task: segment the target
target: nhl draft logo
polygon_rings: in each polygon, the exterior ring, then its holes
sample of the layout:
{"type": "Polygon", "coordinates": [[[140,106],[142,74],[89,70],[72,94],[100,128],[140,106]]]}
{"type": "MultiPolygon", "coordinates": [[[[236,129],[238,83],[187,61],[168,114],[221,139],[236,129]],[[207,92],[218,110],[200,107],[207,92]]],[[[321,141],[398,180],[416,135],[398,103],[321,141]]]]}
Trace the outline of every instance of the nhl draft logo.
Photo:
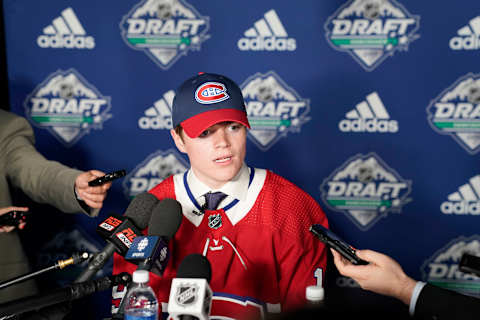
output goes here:
{"type": "Polygon", "coordinates": [[[432,128],[438,133],[451,136],[455,140],[470,154],[476,154],[480,149],[480,74],[475,74],[469,73],[459,79],[452,85],[443,91],[438,97],[433,100],[427,108],[428,120],[432,128]]]}
{"type": "Polygon", "coordinates": [[[70,69],[66,71],[59,70],[51,75],[39,85],[35,89],[32,93],[28,95],[24,103],[25,113],[32,123],[37,127],[46,129],[51,133],[64,145],[68,147],[72,146],[82,137],[88,133],[93,129],[100,130],[103,126],[103,122],[109,119],[112,115],[107,112],[111,109],[110,97],[102,96],[97,89],[86,81],[75,69],[70,69]]]}
{"type": "Polygon", "coordinates": [[[222,219],[221,214],[213,214],[208,217],[208,226],[213,229],[219,229],[222,225],[222,219]]]}
{"type": "Polygon", "coordinates": [[[123,184],[124,192],[127,198],[130,199],[134,197],[138,194],[149,190],[168,177],[175,174],[185,172],[189,166],[187,161],[175,150],[170,149],[166,151],[157,151],[151,154],[124,178],[123,184]]]}
{"type": "Polygon", "coordinates": [[[411,191],[411,181],[405,180],[394,170],[386,165],[380,157],[374,153],[370,153],[366,155],[359,154],[347,160],[341,167],[337,169],[328,177],[323,182],[320,189],[324,203],[332,210],[345,213],[361,230],[366,230],[373,226],[379,219],[386,216],[388,212],[393,212],[400,213],[402,206],[411,200],[407,198],[411,191]]]}
{"type": "Polygon", "coordinates": [[[261,150],[266,151],[282,138],[293,132],[300,132],[301,127],[309,120],[310,104],[308,99],[301,98],[296,91],[291,88],[273,71],[270,71],[265,74],[257,73],[249,78],[240,86],[244,97],[249,121],[251,128],[249,131],[248,136],[261,150]]]}
{"type": "Polygon", "coordinates": [[[138,125],[140,129],[147,130],[151,129],[155,130],[168,129],[172,129],[171,113],[173,101],[175,94],[174,90],[169,90],[158,100],[151,107],[147,108],[144,112],[144,116],[140,117],[138,121],[138,125]]]}
{"type": "Polygon", "coordinates": [[[480,175],[477,175],[469,179],[469,182],[459,187],[457,191],[448,195],[448,201],[443,202],[440,207],[441,212],[445,214],[466,215],[480,215],[480,175]]]}
{"type": "Polygon", "coordinates": [[[480,235],[475,235],[467,238],[462,236],[453,240],[442,248],[435,252],[432,257],[425,261],[421,268],[422,278],[432,284],[448,289],[454,290],[461,293],[473,296],[480,297],[480,277],[470,273],[465,273],[459,270],[459,264],[464,252],[476,256],[480,256],[480,235]]]}
{"type": "Polygon", "coordinates": [[[195,303],[197,299],[199,287],[195,284],[191,283],[185,283],[180,284],[175,295],[175,300],[178,305],[183,306],[187,306],[195,303]]]}
{"type": "Polygon", "coordinates": [[[336,50],[349,53],[366,71],[372,71],[389,56],[391,56],[397,51],[404,50],[408,50],[408,44],[420,36],[414,33],[419,29],[419,17],[412,15],[400,4],[393,0],[351,0],[341,7],[331,16],[328,19],[324,26],[326,33],[327,40],[332,47],[336,50]]]}
{"type": "Polygon", "coordinates": [[[120,24],[123,39],[127,45],[134,49],[143,51],[161,68],[165,70],[169,69],[182,55],[186,55],[190,50],[200,50],[201,44],[210,37],[206,34],[209,29],[209,17],[201,16],[196,9],[186,2],[182,0],[144,0],[135,6],[128,14],[124,16],[120,24]]]}

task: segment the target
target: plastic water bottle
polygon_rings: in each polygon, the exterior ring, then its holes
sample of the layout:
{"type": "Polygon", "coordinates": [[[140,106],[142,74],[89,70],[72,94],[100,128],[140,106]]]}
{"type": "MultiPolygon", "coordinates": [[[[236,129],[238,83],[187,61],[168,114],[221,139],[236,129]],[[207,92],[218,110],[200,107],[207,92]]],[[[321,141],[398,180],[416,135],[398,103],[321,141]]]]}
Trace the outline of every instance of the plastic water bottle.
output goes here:
{"type": "Polygon", "coordinates": [[[127,293],[126,298],[125,296],[126,302],[124,312],[124,320],[158,320],[158,301],[152,289],[148,284],[149,280],[149,272],[146,270],[135,270],[131,279],[133,280],[132,286],[127,293]]]}

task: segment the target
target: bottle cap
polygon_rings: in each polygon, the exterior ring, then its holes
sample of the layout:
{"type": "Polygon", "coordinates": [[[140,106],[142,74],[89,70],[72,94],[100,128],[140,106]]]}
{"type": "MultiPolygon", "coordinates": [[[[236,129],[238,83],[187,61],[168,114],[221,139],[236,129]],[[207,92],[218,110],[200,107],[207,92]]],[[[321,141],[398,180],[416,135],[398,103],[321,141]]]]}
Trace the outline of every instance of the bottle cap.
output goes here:
{"type": "Polygon", "coordinates": [[[138,283],[147,283],[149,280],[149,272],[146,270],[134,270],[132,278],[133,282],[138,283]]]}
{"type": "Polygon", "coordinates": [[[311,285],[313,286],[308,286],[306,289],[306,299],[310,301],[322,301],[324,298],[324,288],[320,286],[315,286],[311,285]]]}

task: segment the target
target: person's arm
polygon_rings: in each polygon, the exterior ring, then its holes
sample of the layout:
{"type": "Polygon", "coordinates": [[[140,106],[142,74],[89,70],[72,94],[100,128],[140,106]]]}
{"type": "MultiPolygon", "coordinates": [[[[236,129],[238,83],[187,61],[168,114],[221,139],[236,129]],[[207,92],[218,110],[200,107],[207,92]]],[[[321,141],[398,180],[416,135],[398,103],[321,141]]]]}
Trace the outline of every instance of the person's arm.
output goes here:
{"type": "Polygon", "coordinates": [[[339,272],[343,275],[353,279],[364,289],[377,293],[393,297],[398,299],[407,305],[409,305],[417,282],[405,274],[401,266],[393,259],[383,254],[370,250],[357,250],[356,253],[362,259],[371,262],[367,265],[361,265],[357,266],[352,264],[341,256],[339,253],[332,249],[331,250],[334,258],[334,262],[339,272]]]}
{"type": "Polygon", "coordinates": [[[104,174],[100,171],[92,170],[85,172],[70,168],[58,162],[45,159],[34,147],[34,137],[32,128],[24,118],[16,117],[3,128],[4,137],[3,143],[6,160],[6,174],[13,185],[19,188],[33,200],[40,203],[47,203],[54,206],[65,213],[84,212],[92,216],[96,216],[103,203],[107,191],[111,183],[96,187],[88,187],[88,182],[104,174]],[[84,206],[77,200],[77,196],[84,201],[88,207],[84,206]]]}

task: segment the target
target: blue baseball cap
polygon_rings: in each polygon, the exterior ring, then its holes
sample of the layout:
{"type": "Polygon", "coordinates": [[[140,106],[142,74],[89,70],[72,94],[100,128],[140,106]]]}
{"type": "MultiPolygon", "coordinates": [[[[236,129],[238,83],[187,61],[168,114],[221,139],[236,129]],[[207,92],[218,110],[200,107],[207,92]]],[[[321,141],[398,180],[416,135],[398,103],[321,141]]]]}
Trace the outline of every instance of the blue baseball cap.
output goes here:
{"type": "Polygon", "coordinates": [[[172,112],[172,123],[174,128],[180,124],[189,137],[193,138],[197,137],[208,128],[220,122],[229,121],[238,122],[249,128],[250,128],[247,116],[244,99],[241,90],[235,82],[225,76],[211,73],[202,73],[185,81],[177,90],[173,101],[172,112]]]}

